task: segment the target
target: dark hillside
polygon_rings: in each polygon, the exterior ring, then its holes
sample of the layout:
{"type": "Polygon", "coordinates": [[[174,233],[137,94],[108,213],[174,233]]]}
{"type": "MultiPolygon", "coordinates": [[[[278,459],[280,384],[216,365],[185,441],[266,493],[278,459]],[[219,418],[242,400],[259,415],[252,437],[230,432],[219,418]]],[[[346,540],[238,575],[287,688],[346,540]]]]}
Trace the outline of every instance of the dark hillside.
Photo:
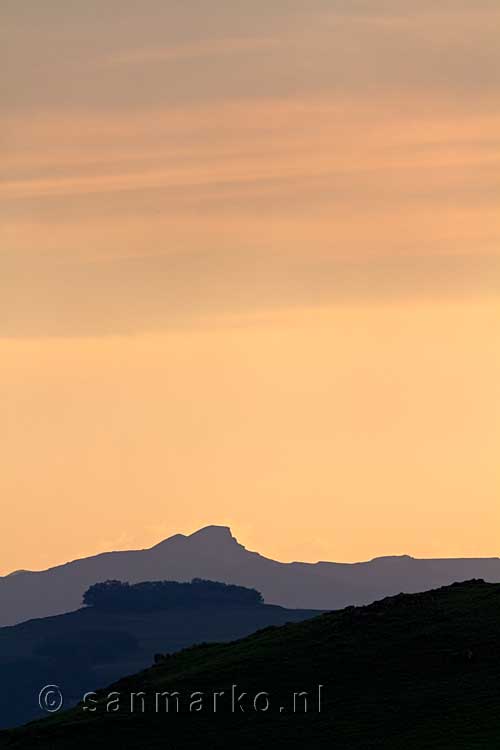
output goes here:
{"type": "Polygon", "coordinates": [[[207,645],[187,649],[137,675],[123,679],[99,694],[97,703],[78,708],[0,736],[1,747],[58,749],[109,748],[152,750],[168,747],[177,748],[336,748],[343,750],[492,750],[500,746],[500,585],[473,581],[420,594],[395,596],[362,608],[349,608],[278,628],[268,628],[240,641],[225,645],[207,645]],[[162,697],[159,712],[155,710],[155,693],[170,692],[168,714],[162,697]],[[130,712],[131,693],[144,692],[144,714],[136,703],[130,712]],[[248,694],[232,711],[231,686],[237,684],[236,694],[248,694]],[[293,693],[308,692],[308,712],[303,711],[304,696],[300,697],[293,712],[293,693]],[[119,711],[109,713],[110,691],[116,691],[112,705],[119,711]],[[217,711],[213,710],[213,693],[225,693],[217,698],[217,711]],[[320,712],[317,686],[323,685],[320,712]],[[176,713],[175,691],[179,697],[180,713],[176,713]]]}
{"type": "Polygon", "coordinates": [[[56,683],[64,690],[66,707],[72,706],[85,692],[152,665],[156,652],[174,652],[198,642],[229,641],[245,636],[265,626],[306,619],[317,613],[313,610],[288,610],[277,606],[261,604],[259,593],[249,589],[203,581],[194,583],[154,582],[130,586],[118,582],[104,583],[91,588],[86,599],[95,604],[68,614],[28,621],[15,626],[0,628],[0,727],[10,727],[23,723],[42,714],[38,705],[38,692],[44,685],[56,683]]]}

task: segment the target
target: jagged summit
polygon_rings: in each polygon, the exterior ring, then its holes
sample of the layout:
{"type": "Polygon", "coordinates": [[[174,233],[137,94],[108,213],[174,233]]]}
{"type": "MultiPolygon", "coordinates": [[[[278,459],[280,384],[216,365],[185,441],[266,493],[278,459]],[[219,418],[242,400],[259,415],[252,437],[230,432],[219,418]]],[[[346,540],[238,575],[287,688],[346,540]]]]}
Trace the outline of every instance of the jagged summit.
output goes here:
{"type": "Polygon", "coordinates": [[[246,552],[246,548],[238,542],[232,533],[230,527],[219,525],[209,525],[198,530],[187,537],[188,544],[196,549],[209,551],[211,555],[215,553],[238,554],[241,552],[246,552]]]}
{"type": "Polygon", "coordinates": [[[218,525],[208,525],[190,534],[188,538],[193,540],[204,539],[215,541],[229,541],[238,542],[232,534],[230,527],[218,525]]]}
{"type": "Polygon", "coordinates": [[[177,544],[185,545],[186,544],[193,544],[207,546],[212,546],[217,550],[221,545],[226,546],[230,545],[244,548],[232,534],[230,527],[219,525],[207,525],[188,535],[182,534],[177,534],[167,538],[155,545],[150,549],[156,550],[177,544]]]}

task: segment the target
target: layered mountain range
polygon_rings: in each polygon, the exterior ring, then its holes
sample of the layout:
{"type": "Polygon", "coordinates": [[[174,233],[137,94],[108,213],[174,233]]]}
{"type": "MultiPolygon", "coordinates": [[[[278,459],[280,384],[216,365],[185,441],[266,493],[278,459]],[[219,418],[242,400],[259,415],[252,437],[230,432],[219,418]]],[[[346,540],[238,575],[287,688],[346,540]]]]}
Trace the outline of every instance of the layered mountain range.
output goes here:
{"type": "Polygon", "coordinates": [[[286,563],[275,561],[247,549],[236,540],[227,526],[208,526],[190,535],[177,534],[148,549],[105,553],[77,560],[42,571],[22,571],[0,578],[0,626],[11,625],[30,619],[65,613],[80,608],[84,591],[92,584],[112,579],[131,582],[162,580],[188,581],[198,577],[255,588],[262,593],[266,602],[292,608],[331,610],[351,605],[363,605],[400,592],[412,593],[450,584],[456,581],[478,578],[491,582],[500,582],[500,558],[416,559],[407,555],[376,558],[367,562],[351,563],[323,562],[312,563],[296,562],[286,563]]]}

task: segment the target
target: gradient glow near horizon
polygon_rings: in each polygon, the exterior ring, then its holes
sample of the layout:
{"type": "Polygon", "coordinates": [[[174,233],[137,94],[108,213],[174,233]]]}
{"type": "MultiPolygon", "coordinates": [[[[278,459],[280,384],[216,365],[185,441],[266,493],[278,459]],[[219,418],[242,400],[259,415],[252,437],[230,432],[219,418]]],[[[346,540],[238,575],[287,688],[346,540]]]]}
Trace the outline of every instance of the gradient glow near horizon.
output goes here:
{"type": "Polygon", "coordinates": [[[500,254],[500,7],[493,1],[323,0],[192,1],[4,0],[2,28],[0,333],[2,574],[19,567],[38,568],[112,548],[146,547],[169,535],[214,523],[228,525],[244,545],[280,560],[358,560],[386,554],[433,556],[499,556],[500,491],[500,254]]]}

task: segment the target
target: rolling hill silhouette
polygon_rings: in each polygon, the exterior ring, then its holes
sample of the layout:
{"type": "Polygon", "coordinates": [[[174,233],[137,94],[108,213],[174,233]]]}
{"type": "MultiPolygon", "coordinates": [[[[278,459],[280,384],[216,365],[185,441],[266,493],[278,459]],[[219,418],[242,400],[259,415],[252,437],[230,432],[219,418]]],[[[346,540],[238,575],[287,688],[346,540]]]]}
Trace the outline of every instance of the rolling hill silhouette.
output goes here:
{"type": "Polygon", "coordinates": [[[293,610],[260,603],[257,591],[230,587],[204,581],[187,584],[159,582],[129,586],[115,582],[94,586],[89,589],[86,600],[95,604],[66,614],[23,622],[15,626],[0,628],[0,727],[11,727],[42,715],[38,702],[38,693],[44,685],[56,683],[64,689],[66,707],[74,704],[86,692],[150,665],[156,652],[176,651],[198,642],[228,641],[245,636],[262,627],[307,619],[317,613],[312,610],[293,610]],[[163,596],[164,590],[180,589],[181,596],[163,596]],[[117,602],[113,599],[117,589],[120,595],[117,602]]]}
{"type": "Polygon", "coordinates": [[[14,750],[118,749],[209,748],[213,750],[261,748],[366,750],[492,750],[500,745],[498,686],[500,682],[500,585],[471,581],[420,594],[400,595],[360,608],[351,607],[302,622],[266,629],[231,644],[199,645],[164,659],[151,668],[113,684],[73,710],[0,735],[0,746],[14,750]]]}
{"type": "Polygon", "coordinates": [[[337,609],[351,604],[360,605],[401,592],[411,593],[449,584],[459,580],[479,578],[492,582],[500,582],[500,558],[470,559],[417,559],[407,556],[377,558],[371,561],[351,564],[330,562],[306,563],[299,562],[285,563],[275,561],[248,550],[233,537],[229,528],[221,526],[208,526],[188,536],[177,534],[146,550],[105,553],[71,562],[39,572],[23,572],[0,578],[0,626],[10,625],[32,618],[64,613],[79,608],[83,592],[93,583],[113,579],[135,582],[162,579],[185,581],[198,577],[255,588],[262,593],[266,602],[292,608],[337,609]]]}

